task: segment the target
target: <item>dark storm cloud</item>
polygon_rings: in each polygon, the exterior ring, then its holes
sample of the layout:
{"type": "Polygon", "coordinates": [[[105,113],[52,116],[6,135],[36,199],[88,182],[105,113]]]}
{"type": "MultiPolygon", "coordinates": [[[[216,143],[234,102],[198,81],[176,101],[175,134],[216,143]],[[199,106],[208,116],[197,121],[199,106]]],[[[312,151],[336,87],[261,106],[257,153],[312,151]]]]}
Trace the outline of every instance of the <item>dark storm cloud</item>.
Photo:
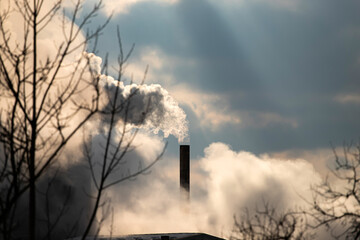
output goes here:
{"type": "MultiPolygon", "coordinates": [[[[240,6],[229,6],[236,3],[216,3],[203,0],[199,1],[180,1],[174,4],[161,4],[157,2],[144,2],[133,5],[127,14],[121,14],[115,17],[112,24],[120,24],[125,44],[136,43],[137,49],[134,54],[134,60],[138,59],[142,49],[150,46],[161,50],[165,55],[174,56],[189,61],[193,61],[197,64],[191,67],[177,66],[172,73],[178,83],[185,83],[197,90],[222,95],[230,104],[230,110],[238,113],[241,119],[243,112],[258,113],[273,113],[285,118],[296,119],[297,127],[276,123],[260,127],[237,125],[223,126],[220,133],[202,132],[196,126],[190,131],[190,135],[201,135],[204,141],[226,140],[227,143],[259,152],[283,150],[289,148],[305,148],[328,147],[330,141],[338,142],[351,139],[357,139],[360,127],[356,120],[360,118],[360,111],[356,104],[350,105],[342,104],[335,101],[337,95],[360,92],[360,66],[359,62],[360,50],[360,3],[356,0],[343,2],[332,0],[310,1],[297,1],[294,11],[261,1],[246,1],[240,6]],[[229,5],[228,9],[222,5],[229,5]]],[[[116,42],[110,39],[104,39],[104,44],[100,46],[100,50],[109,51],[116,42]]],[[[197,119],[195,115],[189,114],[190,128],[197,119]]],[[[108,31],[112,31],[115,26],[109,26],[108,31]]]]}

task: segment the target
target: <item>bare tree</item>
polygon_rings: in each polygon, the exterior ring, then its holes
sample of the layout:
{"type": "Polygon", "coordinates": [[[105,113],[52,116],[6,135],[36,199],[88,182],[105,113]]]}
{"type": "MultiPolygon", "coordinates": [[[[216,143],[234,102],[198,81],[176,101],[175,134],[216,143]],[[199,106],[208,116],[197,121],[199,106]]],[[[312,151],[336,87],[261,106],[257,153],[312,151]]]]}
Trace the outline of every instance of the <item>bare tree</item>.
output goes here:
{"type": "MultiPolygon", "coordinates": [[[[114,94],[104,93],[101,84],[100,74],[94,71],[89,54],[78,54],[88,50],[90,41],[94,43],[94,51],[99,36],[111,18],[108,19],[92,31],[85,31],[85,27],[94,19],[102,6],[101,0],[86,13],[84,9],[82,0],[76,0],[72,8],[62,8],[62,0],[47,1],[43,0],[9,0],[5,2],[1,1],[0,24],[0,198],[0,231],[4,240],[12,238],[15,230],[17,209],[24,197],[28,197],[28,235],[19,237],[31,239],[37,239],[38,210],[36,206],[38,189],[37,184],[57,162],[69,141],[79,134],[87,122],[97,114],[109,117],[106,142],[99,168],[95,167],[94,160],[91,156],[90,141],[85,144],[85,151],[96,190],[95,202],[83,238],[89,233],[94,224],[98,210],[104,203],[101,197],[104,191],[111,186],[145,172],[161,157],[162,153],[149,165],[116,179],[110,177],[120,166],[126,153],[132,150],[132,144],[137,132],[127,124],[127,113],[131,107],[131,99],[135,92],[122,101],[116,101],[120,94],[118,87],[114,94]],[[39,48],[40,36],[53,28],[56,23],[60,24],[61,38],[49,44],[53,47],[53,55],[39,48]],[[125,116],[122,122],[123,129],[117,142],[112,141],[116,122],[114,120],[117,114],[125,116]],[[107,108],[101,107],[101,99],[104,94],[108,96],[110,104],[107,108]],[[12,18],[17,18],[17,34],[11,31],[12,18]],[[101,169],[99,176],[95,170],[101,169]]],[[[51,220],[50,214],[51,208],[48,199],[53,180],[49,180],[47,189],[40,194],[48,201],[46,206],[48,238],[62,215],[66,213],[66,205],[69,197],[65,197],[64,202],[58,216],[51,220]]],[[[120,50],[118,76],[117,84],[120,84],[124,69],[124,65],[131,53],[132,48],[127,55],[123,55],[119,31],[118,33],[120,50]]],[[[145,111],[142,118],[145,119],[147,112],[145,111]]]]}
{"type": "Polygon", "coordinates": [[[287,240],[294,239],[312,239],[313,235],[308,230],[306,222],[306,217],[303,213],[294,211],[281,211],[267,202],[263,200],[261,207],[256,206],[254,210],[250,211],[249,208],[244,208],[242,213],[238,218],[234,215],[234,225],[232,234],[230,239],[235,240],[264,240],[287,239],[287,240]]]}
{"type": "Polygon", "coordinates": [[[9,237],[8,233],[11,232],[12,218],[18,199],[29,190],[29,239],[36,239],[36,182],[58,158],[60,152],[69,141],[88,120],[98,111],[99,89],[99,78],[89,73],[88,61],[82,57],[72,67],[65,77],[63,70],[69,67],[69,58],[80,49],[86,50],[87,44],[91,39],[96,39],[106,25],[107,21],[92,32],[88,32],[84,38],[80,37],[84,27],[94,17],[101,7],[101,2],[95,5],[92,10],[80,19],[81,1],[77,1],[72,12],[64,12],[62,16],[62,23],[63,41],[57,46],[56,53],[51,56],[40,57],[38,46],[38,36],[49,27],[51,22],[59,18],[59,11],[61,7],[62,0],[53,1],[50,7],[44,8],[50,2],[42,0],[16,0],[2,3],[0,19],[0,61],[1,111],[0,138],[2,154],[1,159],[1,175],[0,221],[5,238],[9,237]],[[9,20],[14,17],[18,18],[19,26],[23,29],[21,33],[23,38],[19,41],[9,29],[9,20]],[[89,91],[90,98],[85,101],[78,101],[83,91],[89,91]]]}
{"type": "Polygon", "coordinates": [[[328,229],[335,238],[356,239],[360,239],[360,144],[355,145],[351,144],[344,144],[343,149],[343,153],[340,157],[334,147],[333,149],[335,160],[335,167],[330,169],[331,179],[328,176],[321,185],[315,186],[313,188],[314,195],[313,202],[310,202],[313,210],[309,214],[313,217],[315,222],[316,223],[311,226],[316,228],[325,227],[328,229]]]}
{"type": "MultiPolygon", "coordinates": [[[[160,154],[151,162],[147,166],[142,166],[140,161],[138,169],[131,171],[130,169],[124,174],[119,174],[119,170],[122,168],[122,164],[126,161],[125,155],[134,149],[133,142],[140,128],[135,128],[129,124],[132,121],[128,121],[129,111],[132,111],[132,98],[138,94],[139,88],[137,88],[124,99],[121,98],[120,86],[124,73],[125,65],[133,50],[134,45],[127,54],[124,54],[119,29],[117,27],[117,34],[119,51],[117,71],[118,73],[116,82],[110,83],[114,85],[115,90],[108,98],[109,104],[101,110],[101,114],[108,119],[103,127],[106,128],[106,133],[104,136],[105,144],[102,146],[101,159],[97,159],[93,157],[92,145],[90,140],[85,141],[84,147],[84,151],[92,177],[93,183],[97,193],[94,197],[95,203],[92,210],[90,219],[82,239],[87,236],[93,224],[100,206],[103,207],[107,204],[106,200],[102,201],[104,191],[117,184],[145,173],[161,158],[166,148],[166,144],[160,154]],[[119,116],[124,116],[118,125],[116,120],[119,116]],[[114,140],[114,135],[117,135],[118,140],[114,140]],[[115,130],[116,126],[119,130],[115,130]]],[[[138,121],[137,125],[142,125],[149,113],[149,107],[151,103],[151,98],[147,100],[145,111],[141,113],[141,117],[138,121]]],[[[147,70],[146,68],[141,85],[145,81],[147,70]]],[[[102,217],[99,221],[99,226],[104,219],[104,213],[102,217]]]]}

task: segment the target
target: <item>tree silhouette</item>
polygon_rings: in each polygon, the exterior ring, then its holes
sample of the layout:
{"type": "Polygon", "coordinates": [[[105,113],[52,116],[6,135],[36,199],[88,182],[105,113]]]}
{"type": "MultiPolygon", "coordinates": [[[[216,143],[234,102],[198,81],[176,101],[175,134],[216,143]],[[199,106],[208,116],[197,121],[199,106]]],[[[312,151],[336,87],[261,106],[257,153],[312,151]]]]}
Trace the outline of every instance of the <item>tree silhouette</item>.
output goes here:
{"type": "MultiPolygon", "coordinates": [[[[0,24],[0,102],[1,106],[0,117],[0,229],[3,239],[10,239],[15,237],[28,239],[57,238],[54,230],[61,218],[67,213],[72,191],[71,187],[63,186],[62,203],[57,207],[56,216],[50,216],[53,210],[50,198],[52,191],[60,186],[57,179],[62,172],[55,169],[62,152],[71,140],[86,130],[85,125],[96,115],[110,116],[113,120],[116,114],[127,112],[132,98],[136,91],[119,104],[116,100],[119,89],[112,95],[104,93],[100,75],[95,71],[90,54],[81,54],[88,50],[91,41],[95,52],[98,38],[111,18],[106,20],[94,30],[85,30],[86,26],[96,17],[102,6],[102,1],[97,2],[87,13],[82,0],[76,0],[72,8],[62,6],[63,0],[46,1],[42,0],[9,0],[1,3],[0,24]],[[38,215],[40,210],[45,212],[47,233],[43,235],[37,232],[39,222],[38,215]],[[20,235],[16,231],[20,221],[28,223],[28,234],[20,235]],[[109,108],[103,108],[101,100],[107,97],[115,100],[109,108]],[[41,43],[43,36],[54,34],[57,30],[52,43],[41,43]],[[28,220],[23,221],[21,205],[25,202],[28,220]],[[38,209],[37,201],[39,197],[45,198],[45,205],[38,209]],[[43,183],[44,176],[49,179],[43,183]],[[39,182],[43,188],[40,192],[39,182]],[[17,26],[11,26],[16,22],[17,26]]],[[[83,239],[91,231],[98,209],[103,206],[101,199],[104,190],[115,184],[143,173],[157,161],[162,154],[150,164],[111,182],[107,181],[109,176],[119,169],[119,164],[131,147],[137,131],[129,129],[126,118],[122,123],[123,129],[120,139],[114,146],[112,141],[115,123],[112,119],[108,124],[107,140],[103,154],[101,175],[97,175],[91,153],[89,140],[85,138],[85,153],[97,191],[95,202],[92,206],[91,216],[83,235],[83,239]]],[[[123,55],[120,37],[118,32],[120,51],[119,55],[118,84],[120,83],[124,65],[131,53],[123,55]]],[[[65,235],[70,237],[77,227],[75,223],[65,235]]],[[[148,113],[144,112],[144,119],[148,113]]]]}
{"type": "Polygon", "coordinates": [[[264,200],[263,199],[261,206],[256,206],[254,211],[253,209],[245,208],[238,218],[234,216],[234,225],[232,234],[230,239],[235,240],[264,240],[287,239],[287,240],[294,239],[313,239],[313,234],[309,232],[306,221],[306,217],[303,213],[289,210],[287,211],[281,211],[264,200]]]}
{"type": "Polygon", "coordinates": [[[323,183],[313,187],[314,196],[312,204],[312,210],[309,214],[313,217],[315,222],[316,223],[311,226],[316,228],[325,227],[329,230],[332,235],[337,238],[344,237],[347,239],[360,239],[360,154],[360,144],[355,145],[351,143],[352,144],[344,144],[343,149],[343,154],[339,155],[334,147],[333,149],[335,160],[335,165],[333,169],[330,169],[332,180],[328,176],[323,183]]]}

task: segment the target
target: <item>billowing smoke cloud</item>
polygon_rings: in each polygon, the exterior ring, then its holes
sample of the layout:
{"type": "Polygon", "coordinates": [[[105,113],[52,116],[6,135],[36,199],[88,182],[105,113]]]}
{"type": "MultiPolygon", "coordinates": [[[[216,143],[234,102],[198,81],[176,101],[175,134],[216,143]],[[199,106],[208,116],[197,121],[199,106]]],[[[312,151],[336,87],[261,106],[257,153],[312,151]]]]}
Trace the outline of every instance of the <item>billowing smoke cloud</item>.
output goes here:
{"type": "MultiPolygon", "coordinates": [[[[114,234],[148,233],[155,232],[179,232],[200,231],[218,235],[227,234],[233,223],[233,215],[264,197],[277,202],[284,208],[304,204],[299,195],[305,197],[309,195],[309,185],[319,181],[319,176],[314,170],[312,165],[303,160],[289,161],[279,160],[265,156],[257,156],[248,152],[235,152],[223,143],[214,143],[205,149],[204,157],[192,162],[191,189],[191,202],[187,212],[180,199],[178,176],[178,162],[174,159],[162,161],[152,169],[152,174],[138,177],[135,181],[128,181],[115,186],[107,191],[104,197],[110,199],[115,213],[113,225],[108,217],[108,224],[103,226],[102,233],[107,234],[110,226],[114,226],[112,230],[114,234]]],[[[73,235],[82,234],[91,206],[91,178],[85,162],[78,162],[83,158],[80,148],[83,139],[81,136],[73,139],[63,152],[62,158],[67,158],[67,164],[50,172],[39,181],[38,216],[41,221],[47,214],[46,203],[52,204],[52,209],[60,209],[64,206],[65,212],[58,224],[65,228],[72,228],[70,220],[74,220],[80,223],[73,235]],[[69,198],[65,197],[69,188],[69,198]]],[[[123,102],[131,96],[127,115],[123,112],[116,116],[119,124],[125,119],[135,127],[139,127],[156,133],[161,130],[166,138],[170,134],[182,141],[187,137],[188,128],[185,113],[167,91],[157,84],[143,85],[119,83],[110,76],[100,75],[108,97],[118,88],[120,95],[118,101],[123,102]]],[[[162,151],[163,141],[160,137],[141,132],[133,142],[136,147],[126,158],[119,174],[137,166],[139,162],[150,162],[162,151]]],[[[62,24],[54,20],[51,24],[51,32],[44,34],[39,42],[40,49],[45,49],[38,54],[44,57],[56,53],[56,48],[51,48],[54,39],[59,39],[62,32],[57,26],[62,24]]],[[[101,58],[87,53],[93,73],[101,74],[101,58]]],[[[91,140],[100,150],[104,139],[101,134],[96,134],[91,140]]],[[[24,196],[24,207],[19,207],[19,220],[23,220],[23,212],[27,213],[26,196],[24,196]]],[[[93,128],[100,128],[106,119],[99,119],[90,123],[93,128]]],[[[54,220],[62,213],[58,211],[49,217],[54,220]]],[[[104,101],[102,106],[105,110],[110,102],[104,101]]],[[[71,72],[72,68],[60,74],[66,76],[67,72],[71,72]]],[[[20,227],[19,234],[28,231],[20,227]]],[[[20,29],[15,20],[13,28],[20,29]]],[[[79,56],[81,52],[73,52],[79,56]]],[[[113,100],[110,96],[106,100],[113,100]]]]}
{"type": "MultiPolygon", "coordinates": [[[[81,235],[85,230],[93,205],[93,196],[95,192],[87,163],[83,158],[82,145],[89,136],[87,129],[81,129],[68,143],[57,159],[37,181],[37,231],[39,239],[43,238],[62,239],[72,236],[81,235]]],[[[142,127],[155,133],[161,130],[166,138],[170,133],[181,141],[187,136],[188,128],[185,114],[168,92],[159,85],[138,85],[134,84],[125,86],[121,82],[119,102],[124,101],[132,94],[128,113],[117,115],[119,125],[127,115],[127,121],[135,127],[142,127]],[[144,117],[145,112],[144,124],[142,126],[140,119],[144,117]]],[[[82,54],[87,45],[81,45],[85,38],[80,32],[78,38],[73,42],[75,46],[83,46],[73,49],[63,62],[63,66],[59,71],[49,95],[52,100],[56,98],[59,89],[75,88],[79,90],[68,104],[64,106],[61,116],[72,116],[76,111],[75,103],[89,103],[93,98],[95,90],[87,87],[92,75],[87,72],[86,57],[90,57],[91,73],[100,74],[101,66],[101,59],[93,55],[82,54]],[[75,79],[79,79],[80,82],[72,81],[72,73],[75,79]]],[[[66,18],[56,15],[38,36],[38,50],[37,55],[39,62],[55,61],[59,48],[66,38],[63,33],[70,29],[78,29],[66,18]]],[[[163,139],[140,132],[133,143],[135,148],[126,158],[119,174],[126,174],[128,170],[138,169],[139,163],[147,163],[154,160],[161,152],[164,146],[163,139]]],[[[29,205],[28,196],[26,192],[16,204],[16,210],[14,214],[14,238],[24,239],[28,237],[28,219],[29,205]]],[[[9,43],[14,50],[24,42],[24,23],[21,19],[21,14],[15,12],[8,19],[4,28],[13,35],[9,43]]],[[[51,122],[37,134],[43,139],[47,139],[46,146],[41,146],[38,156],[51,153],[54,142],[49,140],[48,136],[56,136],[53,131],[54,127],[51,122]]],[[[63,117],[69,120],[63,130],[64,136],[84,118],[81,111],[71,118],[63,117]]],[[[110,96],[116,87],[116,81],[108,76],[101,76],[106,96],[110,96]]],[[[13,101],[3,94],[4,90],[0,89],[0,103],[1,113],[11,108],[13,101]]],[[[87,127],[92,127],[95,133],[104,125],[101,118],[92,118],[87,127]]],[[[90,142],[98,143],[97,150],[102,149],[104,139],[101,134],[93,134],[90,142]]],[[[45,1],[43,8],[50,10],[54,1],[45,1]]],[[[7,114],[2,114],[0,120],[2,124],[7,122],[7,114]]],[[[0,144],[0,156],[2,162],[4,154],[3,144],[0,144]]],[[[43,96],[45,88],[39,88],[38,96],[43,96]]],[[[104,101],[102,106],[105,110],[108,103],[104,101]]],[[[7,9],[7,5],[1,2],[1,6],[7,9]]],[[[100,162],[103,156],[96,159],[100,162]]],[[[112,99],[108,97],[102,100],[112,99]]],[[[50,101],[45,105],[51,105],[50,101]]],[[[4,40],[0,40],[1,45],[4,40]]],[[[116,135],[113,140],[116,141],[116,135]]]]}
{"type": "Polygon", "coordinates": [[[297,206],[304,205],[303,201],[299,196],[306,198],[311,198],[310,185],[320,182],[320,177],[315,171],[312,165],[308,162],[304,160],[280,160],[269,157],[265,155],[261,156],[257,156],[249,152],[242,151],[238,152],[232,151],[229,146],[222,143],[214,143],[205,149],[205,156],[201,161],[201,165],[208,174],[206,187],[209,189],[208,195],[208,199],[213,211],[213,218],[226,223],[225,226],[232,225],[228,221],[228,217],[240,212],[241,207],[253,207],[255,203],[261,203],[262,198],[267,199],[271,202],[276,203],[281,211],[297,206]],[[217,209],[220,204],[221,208],[217,209]]]}
{"type": "Polygon", "coordinates": [[[134,83],[129,85],[124,85],[124,82],[119,82],[110,76],[102,75],[101,74],[101,58],[90,53],[88,55],[92,71],[97,74],[101,75],[101,78],[105,90],[108,96],[108,102],[104,107],[105,110],[111,108],[110,104],[114,101],[115,92],[118,87],[119,94],[117,100],[117,106],[124,105],[124,110],[115,116],[117,121],[121,120],[134,125],[134,126],[153,131],[156,135],[161,130],[167,138],[170,134],[176,137],[181,142],[188,136],[188,125],[184,111],[180,108],[178,104],[170,95],[168,91],[163,88],[158,84],[153,84],[149,85],[143,84],[139,85],[134,83]],[[128,102],[129,105],[125,107],[128,102]]]}
{"type": "MultiPolygon", "coordinates": [[[[158,232],[182,232],[196,231],[205,232],[228,238],[233,226],[233,216],[240,213],[244,207],[254,208],[256,204],[261,204],[263,199],[275,204],[279,210],[285,210],[296,207],[307,206],[302,198],[311,199],[310,185],[320,182],[320,175],[314,170],[313,165],[303,159],[281,160],[264,155],[258,156],[246,151],[235,152],[227,145],[223,143],[213,143],[204,150],[204,158],[192,161],[191,180],[191,201],[187,211],[180,197],[178,177],[178,160],[164,161],[154,168],[151,175],[145,178],[139,177],[136,181],[117,186],[117,189],[111,192],[111,197],[114,201],[115,218],[114,218],[115,234],[124,234],[158,232]]],[[[103,234],[107,233],[108,229],[104,227],[103,234]]]]}

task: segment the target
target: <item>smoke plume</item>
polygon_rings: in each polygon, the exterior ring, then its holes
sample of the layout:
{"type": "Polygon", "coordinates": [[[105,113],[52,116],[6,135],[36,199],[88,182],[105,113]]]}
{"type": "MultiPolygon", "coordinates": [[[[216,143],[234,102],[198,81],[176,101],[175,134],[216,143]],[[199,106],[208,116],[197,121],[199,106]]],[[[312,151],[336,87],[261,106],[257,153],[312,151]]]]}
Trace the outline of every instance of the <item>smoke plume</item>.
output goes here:
{"type": "MultiPolygon", "coordinates": [[[[257,156],[249,152],[242,151],[238,152],[232,150],[228,145],[221,143],[213,143],[204,150],[204,156],[192,160],[191,187],[191,200],[188,212],[183,211],[184,207],[180,200],[178,163],[177,158],[163,160],[153,168],[151,174],[139,177],[134,181],[123,182],[106,191],[104,198],[110,200],[114,210],[114,221],[109,217],[101,229],[101,234],[108,234],[110,229],[115,234],[149,233],[154,232],[182,232],[199,231],[226,237],[233,225],[233,215],[238,213],[243,207],[249,207],[263,197],[278,203],[284,209],[304,204],[299,196],[308,197],[310,184],[320,182],[320,177],[311,164],[304,160],[280,160],[266,156],[257,156]]],[[[157,84],[125,84],[111,77],[101,74],[101,58],[91,53],[83,53],[75,50],[71,57],[84,56],[89,60],[92,73],[100,77],[105,94],[101,107],[103,111],[107,111],[114,100],[114,91],[119,90],[118,105],[129,105],[116,115],[117,124],[127,123],[142,130],[133,143],[136,148],[125,157],[120,174],[125,173],[130,169],[136,168],[138,163],[147,163],[153,160],[162,150],[164,143],[163,139],[155,134],[162,130],[164,137],[172,135],[182,142],[188,135],[188,124],[184,112],[166,90],[157,84]]],[[[104,141],[103,132],[99,130],[110,120],[105,117],[95,119],[89,123],[96,134],[88,136],[86,130],[73,138],[63,152],[60,161],[66,160],[66,164],[56,166],[38,181],[38,217],[43,223],[37,226],[45,232],[49,218],[58,224],[54,236],[64,238],[63,234],[73,227],[73,221],[80,223],[72,233],[74,235],[82,233],[92,205],[91,196],[94,190],[91,185],[91,178],[80,147],[83,140],[82,134],[89,137],[94,146],[95,157],[99,159],[104,141]],[[56,222],[58,215],[62,217],[56,222]],[[48,210],[45,205],[49,204],[48,210]]],[[[58,19],[51,22],[51,31],[41,36],[39,43],[39,55],[43,60],[56,54],[57,38],[61,42],[61,23],[58,19]]],[[[22,225],[17,229],[19,236],[26,236],[27,230],[22,216],[28,211],[26,194],[20,203],[17,219],[22,225]]],[[[19,32],[22,28],[16,24],[16,19],[11,19],[10,31],[14,30],[20,40],[22,36],[19,32]]],[[[65,76],[75,68],[70,63],[61,76],[65,76]]],[[[87,93],[83,92],[82,99],[88,98],[87,93]]],[[[2,102],[2,108],[8,106],[2,102]]],[[[63,80],[59,86],[67,80],[63,80]]]]}
{"type": "MultiPolygon", "coordinates": [[[[86,128],[80,130],[68,141],[66,146],[36,182],[36,202],[37,234],[39,239],[63,239],[68,237],[81,235],[85,230],[94,203],[92,198],[96,192],[87,163],[84,158],[82,148],[85,139],[97,144],[97,153],[101,152],[104,142],[103,133],[103,126],[107,124],[107,119],[99,117],[90,119],[86,128]],[[93,131],[86,131],[91,127],[93,131]]],[[[75,95],[64,105],[58,119],[67,119],[65,126],[57,126],[50,119],[47,125],[38,130],[38,137],[44,140],[44,146],[39,147],[38,156],[46,156],[51,154],[60,138],[56,133],[57,127],[63,130],[62,135],[67,136],[84,118],[85,112],[75,106],[88,103],[94,98],[97,89],[90,87],[94,80],[94,76],[98,75],[103,83],[101,91],[103,101],[101,107],[105,112],[111,101],[113,92],[119,82],[108,76],[100,75],[102,59],[92,54],[83,54],[86,47],[84,43],[85,37],[80,30],[78,35],[64,60],[60,64],[58,53],[59,49],[69,36],[66,36],[70,29],[77,32],[78,28],[66,16],[56,13],[49,23],[37,36],[37,58],[40,65],[48,62],[57,61],[60,65],[59,71],[51,71],[47,74],[57,74],[48,93],[44,106],[49,107],[56,102],[61,92],[67,90],[75,95]],[[90,61],[90,73],[88,70],[88,61],[90,61]]],[[[127,113],[121,112],[116,116],[117,124],[121,125],[125,121],[134,127],[140,128],[157,133],[161,130],[166,138],[171,134],[181,140],[187,136],[188,128],[185,114],[168,92],[159,85],[125,85],[120,81],[118,103],[128,102],[127,113]]],[[[135,148],[125,158],[119,174],[126,174],[129,169],[136,169],[140,163],[147,163],[154,160],[162,151],[164,144],[163,139],[140,132],[133,143],[135,148]],[[156,143],[156,147],[151,146],[156,143]]],[[[24,45],[25,25],[20,12],[10,11],[10,16],[5,20],[4,29],[12,35],[10,39],[1,38],[0,44],[7,40],[14,54],[19,54],[18,46],[24,45]]],[[[16,203],[16,208],[13,215],[14,219],[13,237],[17,239],[27,239],[29,232],[28,226],[29,200],[28,192],[25,192],[16,203]]],[[[8,95],[2,85],[0,90],[1,126],[5,126],[9,121],[7,112],[11,112],[14,101],[8,95]]],[[[45,78],[43,87],[39,87],[37,93],[40,100],[44,96],[51,77],[45,78]]],[[[7,167],[3,164],[5,156],[4,145],[1,141],[0,146],[1,167],[7,167]]],[[[8,3],[12,9],[16,5],[11,1],[1,2],[1,12],[7,9],[8,3]]],[[[54,1],[44,1],[43,11],[51,11],[54,1]]],[[[7,183],[1,182],[1,196],[6,200],[6,195],[7,183]]],[[[26,82],[24,88],[27,94],[32,91],[31,84],[26,82]]],[[[26,67],[24,75],[31,74],[32,68],[26,67]]],[[[3,64],[13,70],[11,63],[7,61],[3,64]]],[[[41,159],[36,159],[38,166],[37,170],[41,168],[41,159]]],[[[26,163],[23,163],[24,173],[27,174],[26,163]]],[[[111,195],[112,191],[108,191],[107,195],[111,195]]],[[[101,161],[101,155],[96,161],[101,161]]],[[[116,141],[116,134],[112,140],[116,141]]],[[[98,226],[95,222],[94,229],[98,226]]],[[[31,66],[31,60],[27,60],[31,66]]],[[[33,52],[30,47],[28,51],[33,52]]]]}
{"type": "Polygon", "coordinates": [[[101,80],[108,97],[108,101],[103,108],[105,110],[110,109],[114,99],[116,89],[117,87],[119,92],[117,100],[117,106],[125,106],[123,111],[121,111],[115,116],[117,121],[126,121],[134,126],[149,130],[156,134],[161,130],[167,138],[170,134],[174,136],[181,142],[188,136],[188,124],[186,119],[186,115],[168,91],[163,88],[158,84],[143,84],[139,85],[134,83],[128,85],[124,85],[124,82],[119,82],[112,77],[111,76],[101,75],[101,58],[89,52],[88,56],[91,68],[94,73],[100,75],[101,80]]]}
{"type": "MultiPolygon", "coordinates": [[[[296,159],[282,160],[270,157],[266,155],[258,156],[246,151],[235,152],[229,146],[223,143],[213,143],[204,150],[204,156],[199,159],[192,159],[190,205],[185,208],[189,211],[184,211],[184,204],[181,200],[178,180],[179,178],[178,160],[174,159],[163,161],[152,170],[152,174],[147,177],[139,177],[136,181],[128,182],[118,186],[110,193],[111,199],[115,200],[113,205],[115,213],[114,222],[114,233],[118,235],[136,233],[165,232],[204,232],[228,238],[233,226],[233,216],[240,214],[244,207],[251,209],[257,204],[261,204],[264,198],[275,205],[279,211],[306,205],[302,198],[311,199],[310,185],[320,183],[320,176],[314,169],[312,164],[302,159],[296,159]]],[[[108,228],[104,228],[102,233],[107,234],[108,228]]]]}

